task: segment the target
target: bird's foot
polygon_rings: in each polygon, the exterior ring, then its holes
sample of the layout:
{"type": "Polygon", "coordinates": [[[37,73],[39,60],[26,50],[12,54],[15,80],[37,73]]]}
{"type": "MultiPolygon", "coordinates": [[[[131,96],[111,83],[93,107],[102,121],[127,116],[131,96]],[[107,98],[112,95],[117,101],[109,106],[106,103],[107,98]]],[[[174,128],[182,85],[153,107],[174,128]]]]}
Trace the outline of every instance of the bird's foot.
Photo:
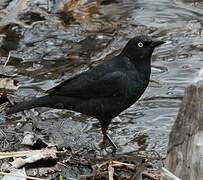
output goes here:
{"type": "Polygon", "coordinates": [[[103,140],[98,143],[98,147],[99,146],[101,150],[103,150],[110,146],[111,146],[109,142],[105,137],[103,140]]]}
{"type": "Polygon", "coordinates": [[[107,153],[108,152],[110,151],[107,151],[111,149],[111,153],[114,154],[115,154],[118,148],[117,147],[113,142],[110,137],[106,134],[103,139],[103,140],[98,143],[97,146],[103,151],[104,149],[107,153]]]}

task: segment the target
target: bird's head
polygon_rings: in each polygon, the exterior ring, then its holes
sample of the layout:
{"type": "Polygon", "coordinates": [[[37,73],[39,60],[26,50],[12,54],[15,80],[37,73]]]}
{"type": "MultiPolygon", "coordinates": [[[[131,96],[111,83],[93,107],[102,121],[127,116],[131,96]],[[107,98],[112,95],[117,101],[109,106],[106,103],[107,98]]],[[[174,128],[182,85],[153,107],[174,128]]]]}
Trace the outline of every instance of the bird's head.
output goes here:
{"type": "Polygon", "coordinates": [[[141,60],[150,60],[154,49],[158,46],[166,42],[162,41],[158,41],[152,40],[152,38],[148,36],[142,35],[144,36],[137,36],[128,41],[128,42],[123,50],[121,54],[126,56],[132,60],[138,61],[141,60]]]}

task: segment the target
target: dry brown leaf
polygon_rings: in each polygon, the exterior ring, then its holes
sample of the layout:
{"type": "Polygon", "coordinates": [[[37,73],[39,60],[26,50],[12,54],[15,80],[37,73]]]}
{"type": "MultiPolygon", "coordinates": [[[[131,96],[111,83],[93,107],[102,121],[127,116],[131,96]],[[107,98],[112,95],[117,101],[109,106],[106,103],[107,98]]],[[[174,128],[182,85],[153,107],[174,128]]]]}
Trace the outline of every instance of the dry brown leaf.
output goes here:
{"type": "Polygon", "coordinates": [[[12,77],[10,76],[0,75],[0,89],[5,90],[16,90],[20,87],[16,85],[16,80],[12,77]]]}
{"type": "Polygon", "coordinates": [[[9,152],[0,152],[0,159],[15,157],[29,157],[36,154],[37,153],[41,153],[44,154],[42,153],[46,154],[44,155],[49,154],[51,158],[52,156],[54,157],[57,155],[55,154],[62,153],[61,151],[57,151],[55,147],[51,147],[53,148],[49,148],[38,150],[25,151],[9,152]]]}
{"type": "Polygon", "coordinates": [[[114,180],[113,176],[114,174],[114,168],[111,166],[109,166],[108,169],[109,176],[109,180],[114,180]]]}
{"type": "Polygon", "coordinates": [[[33,163],[42,159],[46,159],[50,158],[55,159],[57,158],[57,153],[58,153],[56,149],[56,148],[52,147],[54,148],[48,149],[48,148],[40,150],[37,150],[25,156],[27,157],[23,159],[24,158],[17,158],[12,162],[11,163],[15,168],[19,168],[27,164],[29,164],[33,163]]]}

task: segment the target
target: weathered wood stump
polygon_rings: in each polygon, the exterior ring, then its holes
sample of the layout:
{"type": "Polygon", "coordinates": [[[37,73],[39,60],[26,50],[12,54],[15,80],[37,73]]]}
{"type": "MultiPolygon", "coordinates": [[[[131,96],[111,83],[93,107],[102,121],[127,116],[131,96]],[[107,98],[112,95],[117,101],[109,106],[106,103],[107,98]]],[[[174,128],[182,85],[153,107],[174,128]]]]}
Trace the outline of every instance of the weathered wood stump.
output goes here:
{"type": "Polygon", "coordinates": [[[182,180],[203,180],[203,83],[197,83],[190,86],[186,88],[184,97],[176,120],[170,134],[166,162],[166,169],[167,169],[182,180]]]}

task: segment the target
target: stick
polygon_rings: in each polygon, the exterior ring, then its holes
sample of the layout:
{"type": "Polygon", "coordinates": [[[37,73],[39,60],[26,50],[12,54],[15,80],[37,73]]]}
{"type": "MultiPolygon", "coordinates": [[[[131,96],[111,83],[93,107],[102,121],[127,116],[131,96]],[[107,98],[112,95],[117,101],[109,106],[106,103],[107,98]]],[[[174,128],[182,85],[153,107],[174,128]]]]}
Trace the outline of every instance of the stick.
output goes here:
{"type": "Polygon", "coordinates": [[[33,177],[27,176],[23,176],[12,174],[13,173],[0,172],[0,175],[15,176],[14,177],[24,178],[34,180],[46,180],[48,179],[44,179],[33,177]]]}
{"type": "Polygon", "coordinates": [[[6,61],[3,67],[6,67],[7,63],[9,62],[10,56],[11,55],[10,50],[6,61]]]}

